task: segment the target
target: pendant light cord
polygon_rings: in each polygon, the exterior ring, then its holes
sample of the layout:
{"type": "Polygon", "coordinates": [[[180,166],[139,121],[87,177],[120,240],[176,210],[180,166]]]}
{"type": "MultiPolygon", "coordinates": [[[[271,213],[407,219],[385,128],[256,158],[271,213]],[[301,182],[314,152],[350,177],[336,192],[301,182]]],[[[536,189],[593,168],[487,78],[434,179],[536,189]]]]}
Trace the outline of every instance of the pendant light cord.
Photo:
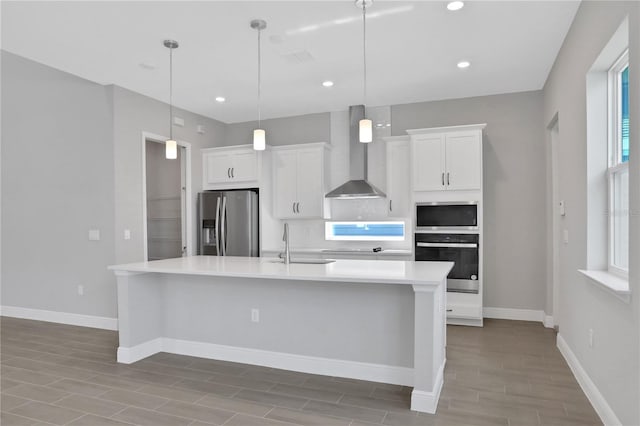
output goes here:
{"type": "Polygon", "coordinates": [[[367,97],[367,70],[366,47],[366,0],[363,0],[362,6],[363,12],[363,69],[364,73],[363,84],[363,102],[366,107],[367,97]]]}
{"type": "Polygon", "coordinates": [[[170,105],[169,112],[170,118],[169,122],[170,126],[170,139],[173,140],[173,122],[172,124],[173,116],[172,95],[172,85],[173,87],[172,80],[173,80],[172,75],[172,57],[173,47],[169,47],[170,55],[170,80],[169,84],[170,88],[170,99],[169,107],[170,105]]]}
{"type": "Polygon", "coordinates": [[[261,29],[258,29],[258,128],[260,128],[261,122],[261,29]]]}

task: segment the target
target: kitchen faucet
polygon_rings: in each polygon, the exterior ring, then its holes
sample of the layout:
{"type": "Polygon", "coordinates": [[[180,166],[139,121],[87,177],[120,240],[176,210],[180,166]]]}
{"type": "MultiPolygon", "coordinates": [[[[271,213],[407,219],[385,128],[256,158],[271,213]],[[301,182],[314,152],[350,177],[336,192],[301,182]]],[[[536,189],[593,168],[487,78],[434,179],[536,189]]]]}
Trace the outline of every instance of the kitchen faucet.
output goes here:
{"type": "Polygon", "coordinates": [[[288,223],[285,222],[284,225],[283,241],[285,242],[285,249],[283,257],[284,261],[284,264],[290,264],[290,257],[289,236],[289,228],[288,223]]]}

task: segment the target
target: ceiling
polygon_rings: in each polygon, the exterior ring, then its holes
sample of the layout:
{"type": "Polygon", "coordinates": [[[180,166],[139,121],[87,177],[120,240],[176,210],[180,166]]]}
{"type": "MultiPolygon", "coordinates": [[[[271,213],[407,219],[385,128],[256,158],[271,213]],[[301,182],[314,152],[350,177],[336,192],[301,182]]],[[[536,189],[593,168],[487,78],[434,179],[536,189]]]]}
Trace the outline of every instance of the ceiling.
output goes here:
{"type": "MultiPolygon", "coordinates": [[[[86,1],[2,2],[2,49],[101,84],[114,84],[165,102],[169,100],[168,51],[163,45],[163,39],[176,39],[181,45],[174,53],[174,105],[228,123],[257,119],[257,33],[248,23],[255,18],[267,20],[267,27],[262,33],[262,119],[345,109],[348,105],[363,104],[363,61],[362,12],[351,0],[325,1],[235,1],[199,2],[176,1],[104,2],[86,1]],[[335,81],[334,87],[326,88],[320,84],[325,80],[335,81]],[[215,96],[225,96],[226,103],[215,102],[215,96]]],[[[367,10],[367,105],[376,106],[524,91],[541,89],[577,10],[579,1],[468,1],[462,10],[449,12],[444,1],[375,1],[367,10]],[[471,61],[471,67],[461,70],[455,66],[461,60],[471,61]]]]}

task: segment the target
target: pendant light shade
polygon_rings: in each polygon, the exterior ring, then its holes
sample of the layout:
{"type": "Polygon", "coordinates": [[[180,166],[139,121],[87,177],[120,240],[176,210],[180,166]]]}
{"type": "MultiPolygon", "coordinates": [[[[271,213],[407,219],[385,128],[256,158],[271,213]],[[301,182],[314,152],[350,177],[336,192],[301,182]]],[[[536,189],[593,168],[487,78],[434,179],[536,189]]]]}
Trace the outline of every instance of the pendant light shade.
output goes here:
{"type": "Polygon", "coordinates": [[[365,118],[359,121],[359,141],[362,143],[368,143],[372,142],[373,138],[373,131],[372,120],[365,118]]]}
{"type": "Polygon", "coordinates": [[[177,142],[174,140],[170,139],[165,142],[165,155],[166,159],[177,159],[177,142]]]}
{"type": "Polygon", "coordinates": [[[173,137],[173,122],[172,124],[173,117],[172,94],[172,84],[173,80],[172,75],[172,55],[173,49],[177,49],[179,45],[177,41],[168,39],[164,40],[163,45],[169,49],[169,128],[170,138],[165,143],[165,155],[166,159],[177,159],[177,143],[173,137]]]}
{"type": "Polygon", "coordinates": [[[266,28],[266,21],[257,19],[251,21],[250,24],[251,28],[257,30],[258,34],[258,71],[257,75],[258,79],[258,128],[254,130],[253,137],[253,150],[265,150],[266,144],[266,135],[265,130],[261,128],[261,52],[261,31],[266,28]]]}
{"type": "Polygon", "coordinates": [[[359,142],[364,143],[370,143],[373,139],[373,130],[372,121],[366,118],[366,109],[367,87],[367,71],[366,48],[366,8],[372,4],[373,0],[356,0],[356,6],[361,7],[363,11],[363,103],[365,106],[365,118],[359,121],[359,142]]]}

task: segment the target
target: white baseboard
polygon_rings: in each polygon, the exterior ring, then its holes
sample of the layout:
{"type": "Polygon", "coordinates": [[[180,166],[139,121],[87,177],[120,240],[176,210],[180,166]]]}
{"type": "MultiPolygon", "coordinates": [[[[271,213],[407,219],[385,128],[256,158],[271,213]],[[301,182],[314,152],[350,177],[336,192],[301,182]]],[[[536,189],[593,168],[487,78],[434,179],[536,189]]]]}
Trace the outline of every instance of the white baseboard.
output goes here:
{"type": "Polygon", "coordinates": [[[554,320],[553,316],[548,315],[547,316],[545,312],[543,324],[546,328],[554,328],[555,326],[554,320]]]}
{"type": "Polygon", "coordinates": [[[576,379],[605,426],[617,426],[622,424],[614,412],[587,373],[581,365],[578,359],[560,334],[557,334],[557,346],[563,356],[567,362],[576,379]]]}
{"type": "Polygon", "coordinates": [[[111,330],[118,330],[117,318],[112,318],[70,313],[44,310],[10,306],[0,306],[0,316],[42,321],[72,325],[111,330]]]}
{"type": "Polygon", "coordinates": [[[364,380],[409,386],[413,386],[413,368],[392,366],[377,364],[293,354],[230,346],[166,338],[160,338],[128,348],[118,348],[118,362],[132,363],[158,352],[162,352],[256,365],[307,373],[364,380]]]}
{"type": "Polygon", "coordinates": [[[485,318],[500,319],[512,320],[533,321],[544,322],[544,318],[545,316],[543,311],[538,310],[520,309],[505,308],[483,307],[483,315],[485,318]]]}
{"type": "Polygon", "coordinates": [[[446,358],[439,369],[436,378],[433,392],[429,392],[413,390],[411,396],[411,410],[433,414],[436,413],[438,403],[444,380],[444,370],[446,362],[446,358]]]}
{"type": "Polygon", "coordinates": [[[129,348],[120,346],[117,351],[117,360],[119,363],[130,364],[155,354],[163,351],[163,338],[158,338],[129,348]]]}

